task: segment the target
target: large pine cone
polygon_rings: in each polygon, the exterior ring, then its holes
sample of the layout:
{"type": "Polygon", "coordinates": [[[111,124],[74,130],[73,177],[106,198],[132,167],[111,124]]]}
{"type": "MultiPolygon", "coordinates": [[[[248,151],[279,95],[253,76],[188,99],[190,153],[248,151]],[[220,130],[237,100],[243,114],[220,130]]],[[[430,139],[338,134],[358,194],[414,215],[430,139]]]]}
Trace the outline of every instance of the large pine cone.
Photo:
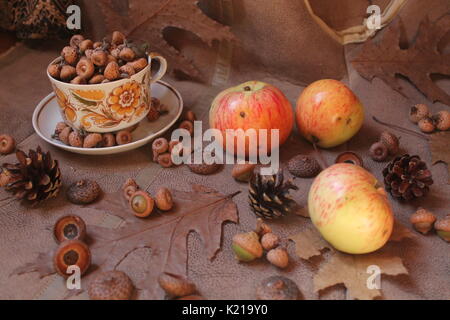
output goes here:
{"type": "Polygon", "coordinates": [[[50,152],[43,153],[40,147],[35,150],[29,150],[28,156],[25,152],[20,150],[15,153],[19,163],[13,164],[3,164],[2,169],[2,175],[8,177],[8,182],[4,185],[5,190],[13,193],[18,200],[25,200],[34,205],[40,202],[56,196],[60,190],[61,184],[61,176],[58,161],[52,159],[50,152]]]}
{"type": "Polygon", "coordinates": [[[383,171],[384,179],[386,190],[390,192],[393,197],[400,199],[407,200],[407,201],[425,196],[429,192],[429,188],[433,183],[432,175],[425,162],[421,160],[419,156],[411,156],[407,154],[402,156],[397,157],[389,163],[387,167],[383,171]]]}
{"type": "Polygon", "coordinates": [[[280,218],[290,212],[295,202],[289,196],[289,191],[299,189],[288,180],[285,184],[283,172],[281,169],[274,175],[264,176],[259,173],[255,173],[250,181],[249,188],[249,201],[252,211],[259,217],[266,219],[280,218]]]}

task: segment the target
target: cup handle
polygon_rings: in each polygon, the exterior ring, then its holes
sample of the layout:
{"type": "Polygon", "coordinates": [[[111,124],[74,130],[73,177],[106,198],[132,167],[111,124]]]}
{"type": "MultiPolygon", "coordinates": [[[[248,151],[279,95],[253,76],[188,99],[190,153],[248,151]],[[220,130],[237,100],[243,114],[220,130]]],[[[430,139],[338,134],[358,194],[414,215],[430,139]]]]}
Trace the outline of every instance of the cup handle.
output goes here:
{"type": "Polygon", "coordinates": [[[159,80],[166,74],[167,70],[167,60],[163,57],[160,55],[156,53],[150,53],[150,59],[154,59],[160,62],[160,67],[159,69],[154,76],[153,75],[149,83],[154,83],[159,80]]]}

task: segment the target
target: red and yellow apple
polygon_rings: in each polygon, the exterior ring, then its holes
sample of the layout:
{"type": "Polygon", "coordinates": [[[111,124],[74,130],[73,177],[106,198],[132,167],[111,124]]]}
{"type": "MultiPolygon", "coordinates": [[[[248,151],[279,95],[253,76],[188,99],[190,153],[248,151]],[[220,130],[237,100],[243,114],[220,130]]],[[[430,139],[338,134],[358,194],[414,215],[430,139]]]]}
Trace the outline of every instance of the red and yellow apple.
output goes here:
{"type": "Polygon", "coordinates": [[[330,148],[341,144],[347,141],[355,135],[360,129],[364,120],[364,110],[362,104],[354,93],[345,85],[340,81],[329,79],[325,79],[314,82],[304,89],[297,102],[296,111],[296,119],[298,128],[301,135],[312,143],[324,148],[330,148]]]}
{"type": "Polygon", "coordinates": [[[353,254],[362,254],[375,251],[382,247],[390,238],[393,228],[394,219],[392,209],[386,193],[383,188],[378,187],[378,181],[373,175],[363,168],[354,164],[340,163],[332,166],[321,172],[314,181],[310,189],[308,197],[308,208],[312,222],[324,238],[335,248],[340,251],[353,254]]]}
{"type": "MultiPolygon", "coordinates": [[[[241,129],[245,131],[252,129],[256,130],[258,137],[258,144],[257,148],[263,148],[270,152],[274,148],[281,146],[287,139],[291,133],[294,123],[294,112],[291,104],[282,92],[277,88],[267,83],[256,81],[250,81],[228,89],[220,93],[214,100],[211,107],[209,117],[210,127],[220,130],[223,138],[224,149],[231,153],[236,154],[237,138],[234,144],[235,150],[228,150],[226,140],[226,130],[230,129],[233,130],[241,129]],[[267,129],[267,146],[261,146],[259,143],[259,129],[267,129]],[[279,129],[279,140],[271,144],[271,129],[279,129]]],[[[245,136],[245,144],[246,156],[249,151],[249,139],[245,136]]]]}

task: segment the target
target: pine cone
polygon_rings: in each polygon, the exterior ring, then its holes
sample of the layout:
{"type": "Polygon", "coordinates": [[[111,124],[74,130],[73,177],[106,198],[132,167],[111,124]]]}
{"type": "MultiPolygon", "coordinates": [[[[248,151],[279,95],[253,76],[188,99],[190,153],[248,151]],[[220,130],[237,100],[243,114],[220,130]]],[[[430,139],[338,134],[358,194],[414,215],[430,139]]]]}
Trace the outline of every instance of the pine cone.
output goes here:
{"type": "Polygon", "coordinates": [[[263,176],[259,173],[255,173],[250,181],[249,188],[249,202],[252,210],[256,216],[266,219],[278,218],[285,215],[291,211],[291,206],[296,203],[288,196],[290,190],[297,190],[299,189],[288,180],[285,184],[283,172],[281,169],[275,175],[267,176],[263,176]]]}
{"type": "Polygon", "coordinates": [[[40,147],[35,150],[29,150],[28,156],[25,152],[20,150],[16,152],[16,156],[19,162],[15,164],[3,164],[2,169],[3,173],[9,176],[9,181],[4,187],[6,191],[12,192],[17,199],[27,201],[34,206],[40,202],[56,196],[61,186],[61,176],[58,161],[52,159],[50,152],[43,153],[40,147]]]}
{"type": "Polygon", "coordinates": [[[384,180],[387,191],[391,193],[393,197],[409,201],[415,198],[419,198],[424,196],[429,192],[429,188],[433,183],[432,175],[425,162],[421,160],[419,156],[411,156],[405,153],[405,155],[397,157],[389,163],[387,167],[383,171],[384,180]]]}

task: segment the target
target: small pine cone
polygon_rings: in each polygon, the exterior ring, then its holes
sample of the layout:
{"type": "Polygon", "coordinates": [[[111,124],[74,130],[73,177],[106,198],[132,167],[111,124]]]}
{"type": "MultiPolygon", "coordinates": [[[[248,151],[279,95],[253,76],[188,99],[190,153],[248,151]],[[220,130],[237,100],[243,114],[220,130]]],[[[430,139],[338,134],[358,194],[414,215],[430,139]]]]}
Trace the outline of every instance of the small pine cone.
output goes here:
{"type": "Polygon", "coordinates": [[[260,173],[256,173],[252,178],[249,185],[249,203],[251,208],[255,215],[261,218],[268,219],[278,218],[283,216],[290,212],[295,202],[289,196],[290,190],[298,190],[298,187],[294,185],[289,181],[284,184],[284,178],[283,171],[280,169],[275,175],[267,176],[262,176],[260,173]]]}
{"type": "Polygon", "coordinates": [[[384,180],[387,191],[391,193],[393,197],[407,201],[422,197],[427,195],[429,191],[429,188],[433,183],[432,175],[425,162],[421,160],[419,156],[411,156],[405,153],[405,155],[397,157],[389,163],[387,167],[383,171],[384,180]]]}

